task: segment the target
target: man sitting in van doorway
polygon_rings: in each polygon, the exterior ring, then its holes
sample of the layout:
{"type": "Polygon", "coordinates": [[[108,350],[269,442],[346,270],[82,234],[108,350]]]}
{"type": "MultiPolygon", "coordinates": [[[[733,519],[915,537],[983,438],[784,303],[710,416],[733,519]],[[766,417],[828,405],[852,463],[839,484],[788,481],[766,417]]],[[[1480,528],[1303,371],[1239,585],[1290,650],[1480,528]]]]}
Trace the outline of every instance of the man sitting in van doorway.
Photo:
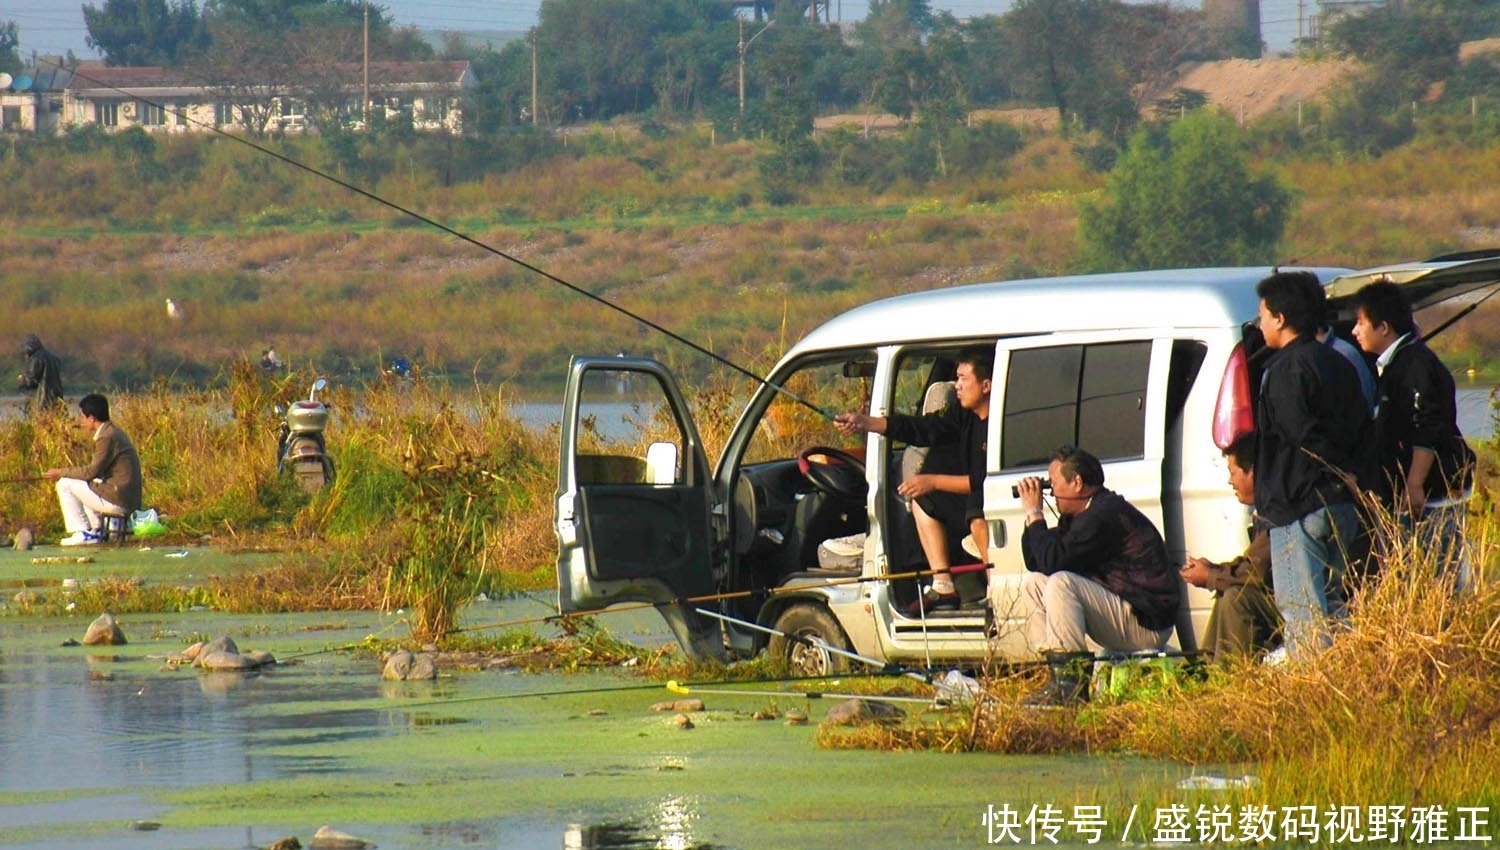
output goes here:
{"type": "Polygon", "coordinates": [[[1026,519],[1020,546],[1027,571],[1022,592],[1031,605],[1026,627],[1029,644],[1046,657],[1052,675],[1046,687],[1027,700],[1031,705],[1061,705],[1087,699],[1092,666],[1089,638],[1109,652],[1130,652],[1163,649],[1173,634],[1181,598],[1182,581],[1169,560],[1164,539],[1149,519],[1120,495],[1105,488],[1102,464],[1092,453],[1068,445],[1054,451],[1047,472],[1058,516],[1057,527],[1048,528],[1042,505],[1042,480],[1028,476],[1016,485],[1026,519]]]}
{"type": "Polygon", "coordinates": [[[872,417],[857,412],[838,414],[833,422],[842,434],[851,435],[873,432],[916,446],[957,445],[965,471],[957,474],[922,473],[903,480],[897,488],[899,495],[910,501],[912,513],[924,555],[933,574],[931,587],[919,594],[905,614],[915,617],[940,609],[958,609],[962,602],[950,571],[947,524],[960,519],[969,527],[978,552],[988,552],[988,529],[983,515],[983,492],[993,353],[984,349],[965,350],[957,360],[955,390],[958,406],[922,416],[892,414],[886,417],[872,417]]]}
{"type": "MultiPolygon", "coordinates": [[[[1235,658],[1261,654],[1273,648],[1281,623],[1272,593],[1269,532],[1260,522],[1255,521],[1249,546],[1241,556],[1227,563],[1214,563],[1200,557],[1189,557],[1181,570],[1182,578],[1192,585],[1214,591],[1216,598],[1207,626],[1202,649],[1209,658],[1222,663],[1235,658]]],[[[1228,461],[1230,485],[1241,504],[1254,506],[1256,438],[1252,433],[1237,438],[1224,453],[1228,461]]]]}

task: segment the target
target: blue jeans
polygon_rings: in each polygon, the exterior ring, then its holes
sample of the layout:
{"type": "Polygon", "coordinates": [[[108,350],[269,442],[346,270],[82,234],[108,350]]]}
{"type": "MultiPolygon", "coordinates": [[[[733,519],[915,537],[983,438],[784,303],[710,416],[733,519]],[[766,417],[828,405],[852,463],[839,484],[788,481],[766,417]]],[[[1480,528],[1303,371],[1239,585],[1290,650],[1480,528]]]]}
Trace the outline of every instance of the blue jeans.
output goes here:
{"type": "Polygon", "coordinates": [[[1472,577],[1465,545],[1466,522],[1468,510],[1467,502],[1458,501],[1454,503],[1428,507],[1420,519],[1414,521],[1411,515],[1403,513],[1400,519],[1400,529],[1416,541],[1417,562],[1425,566],[1430,565],[1435,571],[1437,578],[1447,584],[1450,591],[1457,592],[1466,589],[1472,577]]]}
{"type": "Polygon", "coordinates": [[[1289,656],[1294,660],[1305,659],[1327,647],[1331,640],[1330,619],[1342,619],[1345,614],[1343,575],[1346,563],[1345,547],[1351,544],[1358,530],[1358,516],[1353,503],[1340,503],[1318,509],[1289,524],[1270,528],[1272,574],[1276,604],[1283,618],[1285,643],[1289,656]]]}

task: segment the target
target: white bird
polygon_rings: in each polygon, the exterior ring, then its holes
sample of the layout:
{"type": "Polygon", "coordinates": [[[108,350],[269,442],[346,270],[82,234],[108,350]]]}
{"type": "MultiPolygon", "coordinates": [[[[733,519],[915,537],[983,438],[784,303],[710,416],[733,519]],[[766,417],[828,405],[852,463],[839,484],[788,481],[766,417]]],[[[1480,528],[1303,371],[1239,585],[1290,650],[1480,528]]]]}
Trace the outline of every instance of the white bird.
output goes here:
{"type": "Polygon", "coordinates": [[[182,308],[172,299],[168,297],[165,301],[167,314],[172,320],[181,320],[183,316],[182,308]]]}

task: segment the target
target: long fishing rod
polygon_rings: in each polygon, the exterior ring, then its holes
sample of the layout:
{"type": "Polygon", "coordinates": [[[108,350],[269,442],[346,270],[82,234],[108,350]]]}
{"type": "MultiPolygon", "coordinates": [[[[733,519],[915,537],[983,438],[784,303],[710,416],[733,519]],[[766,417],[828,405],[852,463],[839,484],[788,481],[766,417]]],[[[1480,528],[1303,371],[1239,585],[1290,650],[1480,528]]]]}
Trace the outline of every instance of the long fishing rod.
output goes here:
{"type": "Polygon", "coordinates": [[[25,476],[13,478],[0,479],[0,484],[34,483],[45,480],[44,476],[25,476]]]}
{"type": "Polygon", "coordinates": [[[193,124],[377,203],[503,259],[646,326],[689,348],[802,405],[828,421],[833,421],[834,415],[784,387],[771,383],[752,371],[658,323],[473,236],[359,186],[209,123],[191,117],[184,110],[136,96],[119,87],[89,76],[87,72],[73,69],[73,76],[104,89],[118,92],[176,117],[179,122],[193,124]]]}
{"type": "MultiPolygon", "coordinates": [[[[445,698],[401,703],[399,707],[424,707],[470,703],[599,694],[626,693],[667,688],[675,682],[670,682],[665,686],[660,683],[608,686],[499,694],[489,694],[466,697],[445,698]]],[[[785,677],[750,679],[746,680],[723,679],[701,683],[710,686],[737,684],[753,685],[764,684],[781,684],[808,681],[826,681],[828,677],[815,676],[811,677],[785,677]]],[[[871,678],[893,675],[889,673],[871,672],[842,677],[847,678],[871,678]]],[[[781,696],[804,696],[799,692],[780,692],[781,696]]],[[[735,693],[752,693],[749,691],[738,691],[735,693]]]]}
{"type": "Polygon", "coordinates": [[[860,699],[883,702],[905,702],[932,705],[939,701],[934,697],[924,697],[814,691],[788,691],[740,690],[725,688],[703,688],[693,683],[684,684],[670,679],[666,684],[666,689],[675,694],[686,696],[697,694],[771,697],[782,697],[815,699],[860,699]]]}
{"type": "Polygon", "coordinates": [[[620,604],[604,611],[570,614],[548,614],[452,629],[453,634],[542,623],[554,623],[576,618],[586,618],[602,613],[619,613],[656,608],[661,605],[678,603],[688,605],[760,596],[770,598],[817,589],[872,582],[881,582],[931,577],[939,572],[950,572],[955,575],[987,569],[988,565],[980,564],[956,565],[945,571],[927,569],[867,576],[852,576],[829,579],[814,583],[795,584],[756,590],[733,591],[675,599],[668,603],[641,602],[620,604]]]}

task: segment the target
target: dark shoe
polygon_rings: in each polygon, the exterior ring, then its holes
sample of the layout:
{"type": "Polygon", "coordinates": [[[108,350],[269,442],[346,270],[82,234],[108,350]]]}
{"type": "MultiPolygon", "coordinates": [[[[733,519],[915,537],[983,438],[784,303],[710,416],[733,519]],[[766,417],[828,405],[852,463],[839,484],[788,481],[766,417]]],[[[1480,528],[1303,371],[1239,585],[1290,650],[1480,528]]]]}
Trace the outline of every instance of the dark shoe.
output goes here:
{"type": "Polygon", "coordinates": [[[905,610],[906,616],[910,618],[921,618],[925,613],[929,614],[940,609],[958,610],[961,605],[961,598],[959,592],[941,593],[927,587],[905,610]]]}

